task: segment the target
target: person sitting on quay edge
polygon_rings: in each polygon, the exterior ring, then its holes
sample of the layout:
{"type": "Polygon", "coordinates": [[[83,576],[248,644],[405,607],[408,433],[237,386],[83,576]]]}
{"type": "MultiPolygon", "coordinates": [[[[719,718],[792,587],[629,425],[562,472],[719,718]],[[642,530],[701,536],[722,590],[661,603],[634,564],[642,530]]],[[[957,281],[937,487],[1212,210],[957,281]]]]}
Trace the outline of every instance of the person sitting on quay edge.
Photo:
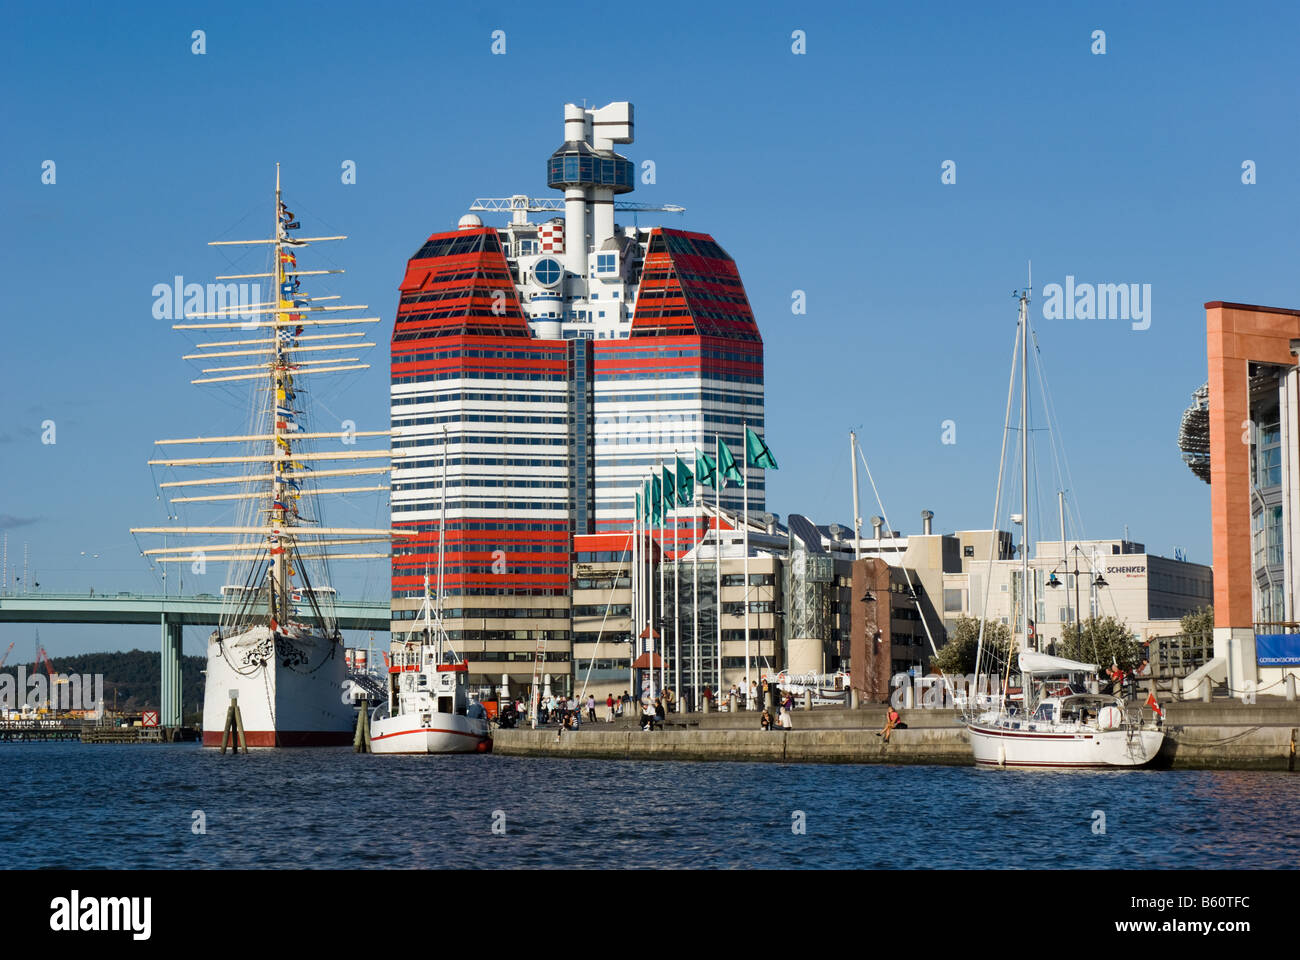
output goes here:
{"type": "Polygon", "coordinates": [[[768,731],[772,729],[772,719],[769,711],[765,709],[762,713],[760,719],[760,726],[763,731],[768,731]]]}
{"type": "Polygon", "coordinates": [[[901,722],[901,716],[896,708],[891,705],[888,712],[886,724],[882,731],[875,734],[878,736],[882,736],[885,743],[889,743],[891,734],[894,729],[906,729],[907,725],[901,722]]]}
{"type": "Polygon", "coordinates": [[[666,712],[664,704],[661,699],[656,698],[654,704],[654,713],[656,721],[661,729],[663,729],[666,712]]]}
{"type": "Polygon", "coordinates": [[[643,703],[640,724],[642,731],[649,731],[653,730],[654,722],[656,718],[654,705],[648,697],[643,703]]]}

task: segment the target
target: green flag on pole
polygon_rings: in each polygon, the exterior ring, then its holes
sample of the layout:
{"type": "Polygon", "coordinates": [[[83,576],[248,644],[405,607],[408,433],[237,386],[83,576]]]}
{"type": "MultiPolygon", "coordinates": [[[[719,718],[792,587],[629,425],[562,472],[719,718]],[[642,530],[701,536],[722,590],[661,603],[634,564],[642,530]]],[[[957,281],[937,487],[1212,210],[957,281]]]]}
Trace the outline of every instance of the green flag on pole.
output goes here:
{"type": "Polygon", "coordinates": [[[651,518],[651,485],[649,479],[644,482],[641,503],[641,507],[642,511],[641,516],[642,523],[649,523],[651,518]]]}
{"type": "Polygon", "coordinates": [[[696,475],[700,484],[713,489],[717,489],[717,472],[715,459],[706,454],[696,447],[696,475]]]}
{"type": "Polygon", "coordinates": [[[659,476],[655,475],[651,477],[651,520],[654,524],[662,522],[663,514],[663,499],[661,483],[659,476]]]}
{"type": "Polygon", "coordinates": [[[635,495],[635,512],[634,516],[639,520],[643,519],[642,494],[638,491],[635,495]]]}
{"type": "Polygon", "coordinates": [[[691,505],[693,501],[694,476],[686,463],[685,463],[679,455],[676,459],[677,495],[677,501],[683,507],[691,505]]]}
{"type": "Polygon", "coordinates": [[[719,435],[717,439],[717,463],[722,483],[731,482],[743,486],[743,477],[735,459],[719,435]]]}
{"type": "Polygon", "coordinates": [[[778,469],[778,465],[770,450],[763,440],[749,428],[745,427],[745,436],[746,459],[748,466],[765,469],[778,469]]]}
{"type": "Polygon", "coordinates": [[[662,469],[662,486],[664,502],[663,505],[665,512],[673,509],[675,505],[675,495],[676,483],[672,473],[665,465],[662,469]]]}

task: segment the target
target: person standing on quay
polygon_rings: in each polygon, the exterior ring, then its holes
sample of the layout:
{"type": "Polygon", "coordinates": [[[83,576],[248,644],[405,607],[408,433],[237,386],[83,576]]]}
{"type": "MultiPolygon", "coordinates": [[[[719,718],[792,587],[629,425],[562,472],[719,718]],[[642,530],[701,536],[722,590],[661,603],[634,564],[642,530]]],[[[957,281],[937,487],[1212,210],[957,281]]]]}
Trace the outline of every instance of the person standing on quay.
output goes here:
{"type": "Polygon", "coordinates": [[[588,714],[588,718],[590,722],[596,722],[596,704],[594,694],[589,694],[587,702],[588,714]]]}
{"type": "Polygon", "coordinates": [[[615,716],[615,700],[611,691],[607,696],[606,704],[607,710],[606,722],[610,723],[614,722],[615,716]]]}

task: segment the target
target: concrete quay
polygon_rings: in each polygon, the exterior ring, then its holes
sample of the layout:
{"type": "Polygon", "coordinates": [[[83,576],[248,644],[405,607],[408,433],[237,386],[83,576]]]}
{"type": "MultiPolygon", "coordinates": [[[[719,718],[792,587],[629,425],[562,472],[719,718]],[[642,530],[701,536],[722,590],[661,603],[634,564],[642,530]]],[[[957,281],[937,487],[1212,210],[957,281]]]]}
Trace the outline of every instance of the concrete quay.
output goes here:
{"type": "MultiPolygon", "coordinates": [[[[793,712],[793,730],[768,732],[758,729],[758,713],[670,714],[664,731],[642,732],[634,717],[585,724],[577,731],[566,731],[557,739],[555,726],[495,731],[492,751],[500,755],[645,760],[704,760],[746,762],[973,765],[969,738],[955,710],[913,709],[900,711],[907,728],[894,731],[888,744],[875,734],[884,726],[886,707],[876,704],[859,709],[818,708],[793,712]]],[[[1300,727],[1300,703],[1262,697],[1253,705],[1230,701],[1176,703],[1165,706],[1165,743],[1153,767],[1178,769],[1295,770],[1296,738],[1300,727]]]]}

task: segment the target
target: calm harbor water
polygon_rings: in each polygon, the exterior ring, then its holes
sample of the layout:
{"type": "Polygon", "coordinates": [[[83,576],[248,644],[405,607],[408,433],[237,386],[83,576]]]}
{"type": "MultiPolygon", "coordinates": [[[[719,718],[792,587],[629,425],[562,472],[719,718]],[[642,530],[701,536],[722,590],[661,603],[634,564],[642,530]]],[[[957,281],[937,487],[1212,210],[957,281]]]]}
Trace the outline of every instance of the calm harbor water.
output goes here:
{"type": "Polygon", "coordinates": [[[1300,829],[1293,815],[1300,780],[1287,773],[1169,771],[1089,772],[990,771],[967,768],[641,762],[493,757],[376,757],[339,749],[257,751],[236,758],[194,746],[101,746],[64,744],[0,744],[0,857],[11,868],[345,868],[577,867],[844,868],[943,868],[1012,866],[1035,868],[1280,868],[1300,865],[1300,829]],[[196,810],[205,818],[206,834],[193,832],[196,810]],[[793,832],[801,810],[806,833],[793,832]]]}

